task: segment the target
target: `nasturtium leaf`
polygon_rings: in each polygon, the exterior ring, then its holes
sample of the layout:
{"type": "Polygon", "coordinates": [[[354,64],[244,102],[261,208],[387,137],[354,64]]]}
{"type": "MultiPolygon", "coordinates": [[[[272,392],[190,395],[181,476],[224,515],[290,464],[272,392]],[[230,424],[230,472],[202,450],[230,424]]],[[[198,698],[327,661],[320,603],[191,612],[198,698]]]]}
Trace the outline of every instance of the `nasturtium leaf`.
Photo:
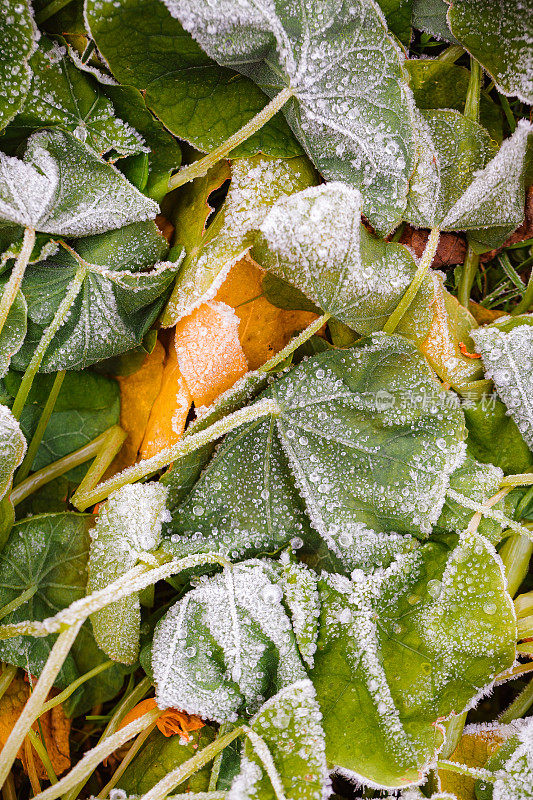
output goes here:
{"type": "MultiPolygon", "coordinates": [[[[211,60],[158,0],[85,0],[85,17],[92,37],[114,76],[123,84],[131,85],[144,92],[147,105],[172,133],[203,151],[210,151],[223,142],[245,124],[267,104],[268,98],[253,82],[229,69],[224,69],[211,60]]],[[[232,157],[253,155],[261,152],[279,157],[290,157],[301,154],[302,150],[282,115],[278,114],[262,129],[231,153],[232,157]]]]}
{"type": "Polygon", "coordinates": [[[487,377],[493,380],[497,391],[507,408],[509,414],[514,419],[523,438],[531,450],[533,450],[533,315],[526,315],[505,319],[483,327],[471,333],[478,351],[482,357],[487,377]]]}
{"type": "Polygon", "coordinates": [[[464,460],[464,418],[457,402],[439,387],[425,361],[413,345],[401,337],[378,334],[349,350],[324,352],[304,362],[270,386],[265,394],[278,401],[281,413],[246,424],[227,436],[185,500],[174,510],[170,530],[173,535],[163,546],[177,555],[218,549],[234,558],[276,550],[297,536],[307,547],[316,547],[318,533],[341,564],[348,569],[359,567],[367,569],[389,563],[396,553],[416,546],[408,533],[422,538],[430,533],[442,510],[450,475],[464,460]]]}
{"type": "Polygon", "coordinates": [[[531,69],[531,34],[529,8],[520,0],[505,0],[505,4],[495,3],[490,0],[453,0],[448,11],[447,20],[452,33],[457,39],[480,63],[493,79],[496,87],[502,94],[517,97],[524,103],[533,104],[533,77],[531,69]]]}
{"type": "Polygon", "coordinates": [[[167,612],[156,628],[153,641],[152,666],[156,689],[157,704],[160,708],[175,707],[221,722],[236,720],[239,712],[252,714],[267,697],[297,680],[306,678],[289,618],[282,604],[283,590],[277,565],[271,562],[252,560],[224,569],[223,573],[210,578],[202,578],[199,586],[191,590],[167,612]]]}
{"type": "MultiPolygon", "coordinates": [[[[134,567],[142,554],[156,549],[160,541],[162,521],[168,490],[160,483],[151,482],[144,484],[126,485],[112,494],[99,510],[96,524],[91,533],[87,589],[88,593],[104,589],[134,567]]],[[[136,661],[139,651],[140,629],[140,606],[138,593],[107,606],[90,616],[96,641],[106,654],[114,660],[128,664],[136,661]]]]}
{"type": "MultiPolygon", "coordinates": [[[[231,181],[226,199],[221,209],[206,231],[198,225],[198,218],[191,218],[186,227],[178,220],[178,241],[186,248],[186,255],[162,321],[163,325],[170,326],[202,303],[213,298],[233,265],[249,250],[255,240],[255,232],[276,200],[283,196],[296,192],[316,182],[316,175],[308,159],[302,157],[285,160],[269,158],[263,155],[235,160],[231,167],[231,181]]],[[[201,178],[198,182],[201,205],[205,207],[204,182],[201,178]]],[[[199,209],[201,222],[205,218],[199,209]]]]}
{"type": "MultiPolygon", "coordinates": [[[[16,296],[10,309],[4,325],[0,333],[0,378],[5,376],[9,368],[13,355],[18,352],[23,343],[27,330],[27,306],[23,294],[19,291],[16,296]]],[[[3,291],[7,280],[0,279],[0,295],[3,291]]]]}
{"type": "Polygon", "coordinates": [[[426,127],[429,138],[428,148],[419,161],[412,180],[407,210],[405,216],[407,220],[417,227],[439,227],[446,229],[445,221],[449,212],[460,199],[473,182],[475,174],[485,167],[487,163],[495,153],[496,147],[489,135],[481,126],[454,110],[430,109],[421,112],[422,119],[419,124],[426,127]]]}
{"type": "Polygon", "coordinates": [[[321,627],[314,668],[311,675],[324,718],[327,761],[373,786],[398,787],[419,782],[434,760],[443,738],[438,720],[467,708],[489,687],[496,674],[511,666],[515,657],[516,624],[513,603],[508,594],[502,565],[493,547],[480,534],[464,532],[455,548],[451,542],[431,542],[398,559],[387,568],[367,575],[356,569],[350,579],[334,574],[321,579],[321,627]]]}
{"type": "Polygon", "coordinates": [[[429,34],[442,41],[459,44],[451,32],[447,20],[447,13],[449,6],[447,0],[413,0],[413,10],[412,23],[414,27],[429,34]]]}
{"type": "Polygon", "coordinates": [[[1,88],[0,103],[0,131],[14,117],[23,105],[30,85],[31,72],[27,62],[35,48],[38,34],[33,18],[33,14],[30,3],[26,0],[2,0],[0,7],[0,14],[2,21],[0,28],[0,84],[1,88]]]}
{"type": "MultiPolygon", "coordinates": [[[[215,729],[207,724],[203,728],[190,734],[190,739],[187,743],[177,735],[166,737],[156,728],[149,736],[142,748],[120,777],[117,786],[130,796],[141,797],[170,772],[192,757],[215,739],[215,729]]],[[[207,764],[177,787],[172,794],[185,792],[190,794],[192,800],[197,792],[204,792],[208,790],[212,764],[207,764]]]]}
{"type": "Polygon", "coordinates": [[[475,788],[476,800],[531,800],[533,796],[533,722],[531,717],[514,721],[510,726],[500,726],[506,738],[497,750],[493,753],[485,764],[485,768],[495,773],[496,781],[492,782],[478,781],[475,788]]]}
{"type": "Polygon", "coordinates": [[[240,772],[235,778],[228,794],[228,800],[276,800],[281,796],[297,800],[322,800],[330,795],[330,780],[326,764],[324,736],[320,721],[321,717],[313,684],[306,678],[282,689],[276,695],[265,702],[248,723],[254,734],[260,737],[259,741],[252,736],[246,739],[243,749],[240,772]]]}
{"type": "Polygon", "coordinates": [[[73,303],[68,318],[53,339],[43,359],[40,371],[51,372],[62,369],[82,369],[101,360],[123,353],[140,344],[144,335],[158,316],[180,263],[166,262],[158,264],[149,272],[129,271],[126,264],[119,270],[86,261],[72,251],[68,253],[62,250],[58,255],[28,269],[23,282],[23,291],[28,303],[28,318],[34,323],[22,348],[17,355],[16,365],[20,368],[31,355],[44,327],[50,323],[79,266],[86,267],[86,274],[79,293],[73,303]]]}
{"type": "Polygon", "coordinates": [[[100,155],[110,152],[113,158],[139,153],[147,149],[139,133],[117,116],[111,102],[104,94],[97,81],[91,76],[76,67],[65,46],[42,36],[38,49],[29,61],[33,77],[23,109],[9,126],[8,136],[24,137],[41,127],[60,127],[69,131],[78,139],[100,155]]]}
{"type": "Polygon", "coordinates": [[[383,241],[372,236],[361,223],[362,197],[358,190],[339,182],[330,182],[278,200],[260,226],[260,234],[254,254],[266,269],[295,286],[320,308],[364,335],[381,329],[411,282],[416,270],[416,265],[412,256],[403,245],[383,241]]]}
{"type": "Polygon", "coordinates": [[[309,667],[313,666],[314,655],[316,651],[316,643],[318,635],[318,622],[320,614],[320,608],[317,584],[317,575],[303,563],[290,560],[288,553],[283,553],[281,558],[284,599],[290,611],[292,624],[299,651],[304,661],[309,667]]]}
{"type": "Polygon", "coordinates": [[[126,269],[132,272],[148,270],[157,262],[161,261],[166,255],[168,251],[168,244],[155,223],[150,221],[132,223],[117,229],[79,239],[73,244],[73,248],[84,261],[104,267],[111,270],[117,270],[126,269]]]}
{"type": "Polygon", "coordinates": [[[58,129],[38,132],[29,137],[23,161],[0,153],[0,219],[23,226],[27,226],[43,232],[75,237],[99,233],[134,222],[154,218],[160,209],[157,204],[145,197],[128,182],[116,168],[99,159],[94,153],[71,134],[58,129]]]}
{"type": "Polygon", "coordinates": [[[0,405],[0,500],[4,497],[10,486],[14,471],[21,463],[26,451],[26,441],[19,424],[10,411],[5,405],[0,405]]]}
{"type": "Polygon", "coordinates": [[[514,420],[506,414],[506,407],[494,394],[474,403],[468,403],[463,406],[468,433],[467,444],[467,450],[477,460],[484,463],[492,463],[502,469],[505,474],[513,474],[533,472],[533,453],[526,444],[520,433],[514,420]]]}
{"type": "Polygon", "coordinates": [[[346,5],[320,0],[309,0],[290,7],[279,1],[259,6],[251,0],[244,0],[236,6],[231,0],[179,0],[164,0],[170,11],[197,40],[205,51],[221,65],[233,68],[251,78],[271,97],[289,87],[293,94],[283,110],[289,124],[322,174],[329,180],[342,180],[359,188],[363,194],[365,214],[377,230],[390,231],[402,218],[413,162],[414,143],[412,97],[407,85],[402,53],[388,33],[381,11],[372,0],[362,0],[346,5]]]}
{"type": "Polygon", "coordinates": [[[386,19],[387,25],[391,33],[395,34],[404,46],[408,47],[410,43],[412,32],[411,27],[411,23],[413,0],[377,0],[378,3],[386,19]]]}
{"type": "MultiPolygon", "coordinates": [[[[8,540],[0,555],[0,607],[18,599],[23,592],[33,591],[32,596],[4,618],[2,623],[13,623],[25,620],[43,620],[83,597],[86,590],[89,529],[93,521],[91,516],[72,513],[36,515],[14,525],[8,540]]],[[[44,637],[16,637],[0,641],[0,658],[4,661],[16,665],[35,677],[41,674],[57,635],[44,637]]],[[[88,623],[82,627],[55,681],[57,688],[64,688],[81,675],[107,659],[96,644],[88,623]]],[[[117,666],[106,670],[80,687],[64,705],[69,715],[83,714],[94,705],[115,696],[121,687],[124,675],[123,669],[117,666]]]]}

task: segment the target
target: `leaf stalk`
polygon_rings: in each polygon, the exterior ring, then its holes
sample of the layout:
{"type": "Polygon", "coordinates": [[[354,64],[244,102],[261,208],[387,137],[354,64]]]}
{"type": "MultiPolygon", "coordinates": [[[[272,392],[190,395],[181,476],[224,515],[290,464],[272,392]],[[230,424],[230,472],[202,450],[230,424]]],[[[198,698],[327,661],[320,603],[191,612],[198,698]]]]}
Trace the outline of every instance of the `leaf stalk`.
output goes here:
{"type": "Polygon", "coordinates": [[[35,229],[28,227],[24,231],[23,241],[21,249],[17,257],[9,279],[5,287],[0,303],[0,333],[1,333],[7,319],[9,312],[22,283],[26,268],[29,262],[35,241],[35,229]]]}

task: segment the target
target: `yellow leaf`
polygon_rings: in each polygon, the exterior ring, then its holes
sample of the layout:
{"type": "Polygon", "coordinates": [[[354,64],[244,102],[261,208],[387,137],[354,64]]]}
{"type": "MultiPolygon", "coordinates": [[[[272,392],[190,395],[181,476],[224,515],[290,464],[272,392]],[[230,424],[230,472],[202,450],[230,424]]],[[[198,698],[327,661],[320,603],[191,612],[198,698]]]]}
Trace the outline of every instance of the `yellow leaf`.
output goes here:
{"type": "MultiPolygon", "coordinates": [[[[474,767],[483,767],[488,759],[504,740],[505,736],[495,728],[488,729],[476,728],[475,731],[464,733],[457,747],[450,757],[451,761],[474,767]]],[[[439,774],[442,790],[455,794],[458,800],[475,800],[475,780],[467,776],[452,772],[450,770],[440,769],[439,774]]]]}
{"type": "Polygon", "coordinates": [[[185,381],[180,371],[174,342],[171,342],[167,359],[164,366],[160,391],[152,406],[140,452],[141,458],[146,459],[177,442],[182,437],[189,410],[192,402],[192,398],[185,381]]]}
{"type": "Polygon", "coordinates": [[[262,296],[262,282],[265,273],[257,263],[247,256],[234,265],[218,293],[216,299],[232,307],[239,319],[239,339],[250,369],[255,370],[287,345],[291,338],[316,319],[316,315],[310,312],[279,309],[262,296]]]}
{"type": "Polygon", "coordinates": [[[229,388],[248,371],[248,365],[238,337],[239,320],[229,306],[221,302],[212,301],[203,304],[177,323],[175,334],[175,341],[179,368],[197,407],[208,406],[223,392],[229,388]]]}

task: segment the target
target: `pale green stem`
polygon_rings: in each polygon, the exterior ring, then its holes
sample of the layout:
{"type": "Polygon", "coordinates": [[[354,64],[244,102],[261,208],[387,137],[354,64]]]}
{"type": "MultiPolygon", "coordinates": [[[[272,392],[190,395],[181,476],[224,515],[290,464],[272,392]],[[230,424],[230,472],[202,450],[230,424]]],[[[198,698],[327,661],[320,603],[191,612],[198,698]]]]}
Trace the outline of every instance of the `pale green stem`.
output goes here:
{"type": "Polygon", "coordinates": [[[71,499],[71,504],[76,506],[78,498],[88,492],[93,490],[121,448],[128,434],[119,426],[115,426],[108,431],[107,437],[101,449],[88,470],[71,499]]]}
{"type": "Polygon", "coordinates": [[[533,637],[533,616],[529,615],[518,619],[517,624],[517,636],[518,640],[529,639],[527,638],[533,637]]]}
{"type": "Polygon", "coordinates": [[[455,63],[465,52],[462,46],[458,45],[452,45],[444,50],[444,51],[437,56],[435,60],[441,63],[455,63]]]}
{"type": "Polygon", "coordinates": [[[99,485],[93,490],[84,494],[79,494],[76,503],[78,510],[82,511],[106,498],[109,494],[125,485],[139,480],[157,471],[173,462],[230,432],[241,425],[264,416],[280,414],[280,409],[275,400],[263,399],[251,405],[233,412],[205,429],[193,435],[184,438],[172,446],[161,451],[155,455],[128,468],[99,485]]]}
{"type": "Polygon", "coordinates": [[[514,316],[530,311],[533,307],[533,269],[532,269],[527,286],[519,303],[514,307],[510,313],[514,316]]]}
{"type": "Polygon", "coordinates": [[[525,536],[515,534],[508,537],[504,542],[499,550],[499,554],[503,562],[507,579],[507,586],[509,594],[514,597],[528,572],[530,559],[533,552],[533,542],[525,536]]]}
{"type": "Polygon", "coordinates": [[[387,333],[393,333],[396,328],[413,301],[430,267],[437,250],[440,236],[440,230],[434,227],[431,231],[423,253],[415,274],[411,283],[396,308],[392,313],[383,327],[383,331],[387,333]]]}
{"type": "Polygon", "coordinates": [[[255,753],[262,763],[270,781],[277,800],[286,800],[283,784],[280,776],[277,770],[271,753],[263,738],[252,729],[247,726],[243,726],[246,735],[255,753]]]}
{"type": "Polygon", "coordinates": [[[16,475],[15,485],[21,483],[28,475],[30,471],[34,460],[56,403],[66,372],[63,370],[56,374],[51,390],[39,420],[37,427],[29,445],[23,461],[16,475]]]}
{"type": "Polygon", "coordinates": [[[120,430],[119,426],[112,426],[86,445],[32,474],[12,490],[10,497],[14,506],[46,484],[77,466],[84,463],[97,455],[108,439],[110,432],[116,428],[120,430]]]}
{"type": "Polygon", "coordinates": [[[321,329],[326,322],[330,319],[331,315],[327,313],[321,316],[302,331],[298,336],[294,338],[280,351],[259,368],[257,372],[269,372],[291,355],[295,350],[309,339],[314,334],[321,329]]]}
{"type": "Polygon", "coordinates": [[[528,592],[520,595],[516,598],[514,602],[516,613],[519,618],[526,616],[533,612],[533,590],[528,592]]]}
{"type": "Polygon", "coordinates": [[[58,780],[51,761],[46,749],[43,743],[36,733],[31,728],[27,735],[32,746],[41,760],[46,771],[49,779],[52,784],[56,784],[58,780]]]}
{"type": "Polygon", "coordinates": [[[0,697],[1,699],[8,689],[16,675],[17,671],[17,667],[13,665],[8,665],[4,667],[4,668],[0,676],[0,697]]]}
{"type": "Polygon", "coordinates": [[[133,760],[150,735],[157,725],[158,717],[142,732],[139,734],[111,778],[97,796],[97,800],[103,800],[107,797],[109,793],[116,785],[129,765],[133,760]]]}
{"type": "MultiPolygon", "coordinates": [[[[216,791],[222,760],[222,751],[214,759],[210,775],[208,787],[208,791],[212,792],[216,791]]],[[[231,723],[224,723],[219,727],[218,736],[223,736],[233,728],[231,723]]]]}
{"type": "Polygon", "coordinates": [[[194,179],[205,175],[212,166],[222,159],[227,157],[232,151],[265,125],[286,103],[293,95],[291,88],[285,88],[280,92],[259,112],[246,124],[208,155],[183,168],[169,179],[169,190],[173,190],[194,179]]]}
{"type": "Polygon", "coordinates": [[[105,607],[172,575],[193,567],[206,564],[217,564],[221,566],[231,566],[230,562],[219,553],[205,553],[185,557],[179,560],[171,560],[158,567],[139,565],[134,567],[116,581],[90,595],[75,601],[68,607],[60,611],[55,615],[42,621],[29,620],[0,626],[0,640],[20,635],[43,636],[59,632],[75,624],[83,622],[87,617],[105,607]]]}
{"type": "Polygon", "coordinates": [[[173,789],[177,787],[211,760],[234,740],[244,732],[243,727],[237,727],[232,731],[219,738],[201,750],[177,768],[171,771],[154,786],[143,796],[142,800],[164,800],[173,789]]]}
{"type": "Polygon", "coordinates": [[[19,595],[0,609],[0,620],[4,619],[7,615],[11,613],[21,606],[34,596],[37,590],[38,586],[29,587],[19,595]]]}
{"type": "Polygon", "coordinates": [[[12,408],[13,414],[18,420],[25,404],[34,379],[38,371],[48,347],[56,334],[65,321],[75,299],[79,293],[87,272],[85,264],[79,264],[67,291],[58,308],[51,323],[45,330],[25,372],[12,408]]]}
{"type": "Polygon", "coordinates": [[[91,670],[81,676],[70,684],[66,689],[43,704],[42,708],[40,712],[40,716],[46,713],[67,700],[76,690],[80,686],[87,681],[113,666],[115,662],[110,660],[97,665],[91,670]]]}
{"type": "Polygon", "coordinates": [[[464,116],[473,121],[479,123],[481,87],[482,83],[482,69],[478,61],[471,56],[470,59],[470,75],[464,111],[464,116]]]}
{"type": "Polygon", "coordinates": [[[53,0],[40,11],[35,14],[36,22],[40,25],[68,5],[73,0],[53,0]]]}
{"type": "Polygon", "coordinates": [[[510,487],[527,486],[533,484],[533,473],[523,473],[521,474],[516,474],[505,476],[500,483],[500,487],[510,487]]]}
{"type": "Polygon", "coordinates": [[[60,634],[53,646],[46,663],[36,684],[12,730],[0,754],[0,786],[2,786],[11,770],[14,761],[21,746],[31,726],[40,713],[41,708],[60,670],[81,627],[82,621],[79,621],[60,634]]]}
{"type": "Polygon", "coordinates": [[[526,656],[531,657],[533,656],[533,642],[520,642],[517,646],[516,650],[518,654],[526,656]]]}
{"type": "Polygon", "coordinates": [[[81,760],[57,783],[35,796],[33,800],[56,800],[75,787],[82,779],[87,778],[102,761],[140,732],[155,719],[159,716],[160,710],[156,709],[146,713],[109,737],[84,754],[81,760]]]}
{"type": "Polygon", "coordinates": [[[35,241],[35,230],[31,228],[27,227],[24,232],[22,247],[17,257],[9,279],[5,286],[0,302],[0,334],[2,331],[13,303],[22,283],[26,268],[29,262],[35,241]]]}
{"type": "Polygon", "coordinates": [[[467,765],[454,762],[443,759],[437,762],[437,766],[439,770],[441,769],[453,772],[473,778],[489,782],[495,782],[499,776],[483,768],[471,767],[467,765]]]}
{"type": "Polygon", "coordinates": [[[498,720],[501,724],[507,724],[524,716],[533,704],[533,678],[529,682],[509,706],[500,716],[498,720]]]}
{"type": "MultiPolygon", "coordinates": [[[[493,520],[510,529],[514,532],[527,537],[533,540],[533,532],[530,527],[529,523],[522,524],[518,523],[504,515],[500,510],[490,508],[487,504],[481,504],[464,495],[449,488],[447,494],[450,498],[454,500],[464,507],[476,512],[478,514],[493,520]]],[[[498,499],[505,495],[509,490],[504,489],[499,495],[498,499]]]]}
{"type": "Polygon", "coordinates": [[[469,244],[459,282],[458,291],[458,299],[461,305],[468,309],[469,306],[471,290],[479,267],[480,259],[479,254],[478,256],[469,244]]]}
{"type": "Polygon", "coordinates": [[[452,716],[446,725],[446,736],[444,744],[439,754],[441,758],[448,759],[456,748],[460,741],[466,720],[467,713],[466,711],[454,716],[452,716]]]}

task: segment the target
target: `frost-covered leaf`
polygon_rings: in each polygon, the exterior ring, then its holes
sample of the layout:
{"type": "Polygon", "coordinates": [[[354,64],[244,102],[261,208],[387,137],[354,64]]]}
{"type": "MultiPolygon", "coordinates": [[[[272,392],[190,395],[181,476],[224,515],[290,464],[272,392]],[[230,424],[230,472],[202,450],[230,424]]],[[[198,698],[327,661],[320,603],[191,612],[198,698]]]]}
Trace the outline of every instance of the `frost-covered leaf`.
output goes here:
{"type": "Polygon", "coordinates": [[[31,72],[28,65],[28,61],[36,45],[38,34],[34,21],[30,3],[26,0],[3,0],[0,4],[0,17],[2,21],[0,28],[0,130],[6,126],[22,107],[30,84],[31,72]]]}
{"type": "Polygon", "coordinates": [[[84,261],[112,270],[119,270],[126,269],[132,272],[140,272],[149,270],[155,263],[163,260],[168,251],[168,244],[155,223],[151,221],[133,223],[113,230],[79,239],[74,243],[73,248],[84,261]]]}
{"type": "Polygon", "coordinates": [[[533,315],[505,319],[489,326],[482,327],[472,333],[478,352],[482,357],[487,377],[493,380],[497,391],[507,408],[509,413],[516,423],[521,434],[531,450],[533,450],[533,315]]]}
{"type": "Polygon", "coordinates": [[[26,441],[19,424],[5,405],[0,405],[0,499],[3,498],[10,486],[14,471],[22,462],[26,449],[26,441]]]}
{"type": "Polygon", "coordinates": [[[412,33],[411,27],[411,23],[413,0],[378,0],[378,3],[386,19],[387,25],[390,31],[397,36],[400,41],[407,47],[409,45],[412,33]]]}
{"type": "Polygon", "coordinates": [[[266,394],[279,402],[280,414],[247,424],[227,436],[183,503],[174,510],[170,531],[174,534],[164,547],[177,555],[218,549],[234,558],[280,549],[294,537],[309,549],[317,547],[317,532],[341,565],[369,569],[389,562],[396,552],[412,548],[415,542],[405,533],[423,537],[429,534],[441,511],[450,475],[464,459],[464,418],[456,402],[438,386],[422,356],[402,337],[376,334],[360,346],[344,351],[330,351],[314,356],[271,385],[266,394]]]}
{"type": "Polygon", "coordinates": [[[467,448],[469,453],[477,460],[484,463],[491,463],[501,468],[505,474],[513,474],[533,472],[533,453],[526,444],[521,435],[514,420],[507,415],[505,405],[493,394],[490,398],[485,397],[475,403],[467,403],[463,408],[468,429],[467,448]]]}
{"type": "Polygon", "coordinates": [[[449,6],[447,0],[413,0],[413,13],[412,22],[414,27],[431,35],[440,40],[458,44],[450,30],[447,21],[447,13],[449,6]]]}
{"type": "MultiPolygon", "coordinates": [[[[0,333],[0,377],[4,377],[8,370],[11,362],[12,357],[21,347],[27,331],[27,308],[25,298],[19,290],[10,309],[3,328],[0,333]]],[[[0,279],[0,294],[3,291],[7,278],[4,280],[0,279]]]]}
{"type": "Polygon", "coordinates": [[[102,232],[138,221],[154,218],[159,210],[158,205],[144,196],[130,184],[118,170],[98,158],[94,153],[71,134],[60,130],[35,132],[29,139],[23,161],[0,153],[0,219],[44,232],[68,236],[83,236],[102,232]]]}
{"type": "Polygon", "coordinates": [[[11,136],[23,137],[45,126],[53,127],[57,126],[70,131],[74,136],[100,155],[111,152],[114,158],[140,153],[146,148],[140,134],[117,116],[111,102],[104,94],[97,81],[91,76],[77,68],[68,54],[66,47],[42,36],[38,49],[30,60],[32,79],[24,107],[11,124],[7,133],[11,136]]]}
{"type": "Polygon", "coordinates": [[[158,624],[153,639],[152,666],[156,688],[157,703],[160,708],[175,707],[221,722],[236,720],[239,712],[253,713],[266,698],[282,688],[305,677],[305,671],[299,655],[291,624],[282,604],[283,593],[279,573],[274,564],[264,561],[248,561],[228,568],[212,578],[202,578],[199,586],[189,592],[170,609],[158,624]]]}
{"type": "Polygon", "coordinates": [[[261,265],[301,291],[317,306],[361,333],[366,334],[381,329],[409,285],[416,270],[414,259],[404,246],[379,240],[367,232],[361,222],[362,198],[359,191],[339,182],[330,182],[278,200],[260,226],[260,235],[254,253],[261,265]]]}
{"type": "Polygon", "coordinates": [[[41,365],[41,371],[50,372],[62,369],[82,369],[96,362],[123,353],[140,344],[144,335],[159,314],[180,263],[162,262],[148,272],[130,272],[125,263],[119,271],[86,261],[76,254],[61,250],[57,255],[27,270],[23,283],[23,291],[28,303],[28,316],[32,323],[26,341],[16,357],[17,369],[25,365],[42,333],[44,327],[50,323],[73,278],[80,262],[87,270],[80,292],[76,298],[66,321],[52,340],[41,365]]]}
{"type": "MultiPolygon", "coordinates": [[[[199,150],[210,151],[227,139],[266,105],[268,99],[253,82],[230,69],[221,68],[209,58],[171,15],[159,0],[85,0],[85,17],[92,36],[115,77],[123,84],[134,86],[145,94],[146,104],[171,132],[194,145],[199,150]]],[[[289,157],[302,154],[301,148],[291,132],[282,114],[277,114],[267,125],[231,153],[232,157],[250,156],[260,152],[279,157],[289,157]]]]}
{"type": "Polygon", "coordinates": [[[192,189],[193,197],[187,197],[184,211],[190,218],[191,210],[196,211],[196,204],[201,206],[188,222],[178,221],[178,241],[185,247],[186,255],[162,321],[163,325],[171,325],[207,300],[213,299],[232,266],[249,250],[255,240],[255,232],[276,200],[300,190],[316,182],[316,175],[309,161],[304,157],[285,160],[269,158],[262,155],[233,161],[231,168],[231,182],[225,202],[215,218],[205,231],[203,225],[206,214],[206,188],[213,187],[225,174],[195,181],[198,194],[192,189]]]}
{"type": "Polygon", "coordinates": [[[531,22],[528,5],[521,0],[504,0],[504,2],[494,2],[490,0],[452,0],[447,17],[449,27],[456,38],[481,64],[493,79],[497,89],[504,95],[515,96],[527,104],[533,104],[533,75],[531,65],[531,22]]]}
{"type": "Polygon", "coordinates": [[[383,16],[373,0],[360,0],[345,6],[331,0],[306,0],[295,6],[275,0],[263,4],[242,0],[237,5],[231,0],[164,0],[170,11],[197,40],[205,51],[221,65],[233,68],[253,79],[271,97],[289,86],[294,94],[284,108],[284,113],[291,127],[322,174],[329,180],[342,180],[361,189],[364,201],[364,213],[377,230],[390,231],[402,217],[413,160],[412,98],[406,82],[402,53],[387,31],[383,16]]]}
{"type": "MultiPolygon", "coordinates": [[[[162,521],[168,490],[160,483],[151,482],[144,484],[126,485],[114,492],[100,508],[95,526],[92,530],[88,568],[88,593],[103,589],[133,568],[142,554],[156,549],[160,542],[162,521]]],[[[129,664],[135,661],[139,652],[140,628],[140,605],[137,593],[101,609],[90,617],[96,641],[105,653],[114,660],[129,664]]]]}
{"type": "MultiPolygon", "coordinates": [[[[33,592],[29,598],[3,619],[3,623],[12,623],[24,620],[43,620],[83,597],[86,590],[89,529],[93,521],[91,516],[72,513],[36,515],[14,525],[8,540],[0,555],[0,607],[19,599],[23,592],[33,592]]],[[[2,661],[16,665],[34,676],[40,675],[56,638],[56,634],[44,637],[16,637],[0,641],[0,657],[2,661]]],[[[117,694],[123,682],[124,670],[117,665],[105,671],[82,685],[64,705],[69,715],[80,715],[97,703],[104,702],[117,694]]],[[[64,688],[81,675],[107,659],[96,645],[90,626],[87,622],[82,628],[55,681],[55,687],[64,688]]]]}
{"type": "Polygon", "coordinates": [[[512,665],[515,657],[516,622],[512,600],[507,593],[503,567],[493,547],[481,535],[464,532],[455,548],[452,542],[432,542],[398,558],[389,568],[367,575],[358,570],[352,573],[352,580],[334,574],[321,580],[321,629],[312,678],[324,718],[327,762],[375,785],[393,788],[418,782],[435,757],[443,736],[437,721],[474,703],[498,673],[512,665]]]}
{"type": "Polygon", "coordinates": [[[494,783],[479,781],[476,786],[476,800],[531,800],[533,796],[533,721],[531,717],[514,721],[510,726],[501,726],[502,733],[506,738],[495,753],[490,756],[485,766],[490,771],[495,773],[496,779],[494,783]]]}
{"type": "Polygon", "coordinates": [[[291,613],[291,621],[300,653],[307,666],[312,667],[315,653],[318,634],[318,622],[320,614],[320,609],[317,585],[317,575],[304,564],[291,560],[286,552],[281,557],[284,599],[291,613]]]}
{"type": "Polygon", "coordinates": [[[321,715],[312,683],[306,678],[283,689],[270,699],[266,701],[250,721],[249,726],[254,733],[246,740],[243,750],[240,772],[235,778],[228,794],[228,800],[277,800],[281,795],[294,800],[320,800],[329,796],[330,784],[325,755],[324,734],[320,723],[321,715]]]}
{"type": "MultiPolygon", "coordinates": [[[[422,153],[412,180],[405,218],[417,227],[439,227],[443,229],[453,229],[453,213],[450,217],[452,228],[445,224],[449,213],[471,185],[477,172],[483,169],[495,152],[495,144],[482,126],[468,119],[459,112],[448,109],[422,110],[420,123],[423,135],[428,137],[426,148],[422,153]]],[[[425,148],[423,140],[420,147],[425,148]]]]}

